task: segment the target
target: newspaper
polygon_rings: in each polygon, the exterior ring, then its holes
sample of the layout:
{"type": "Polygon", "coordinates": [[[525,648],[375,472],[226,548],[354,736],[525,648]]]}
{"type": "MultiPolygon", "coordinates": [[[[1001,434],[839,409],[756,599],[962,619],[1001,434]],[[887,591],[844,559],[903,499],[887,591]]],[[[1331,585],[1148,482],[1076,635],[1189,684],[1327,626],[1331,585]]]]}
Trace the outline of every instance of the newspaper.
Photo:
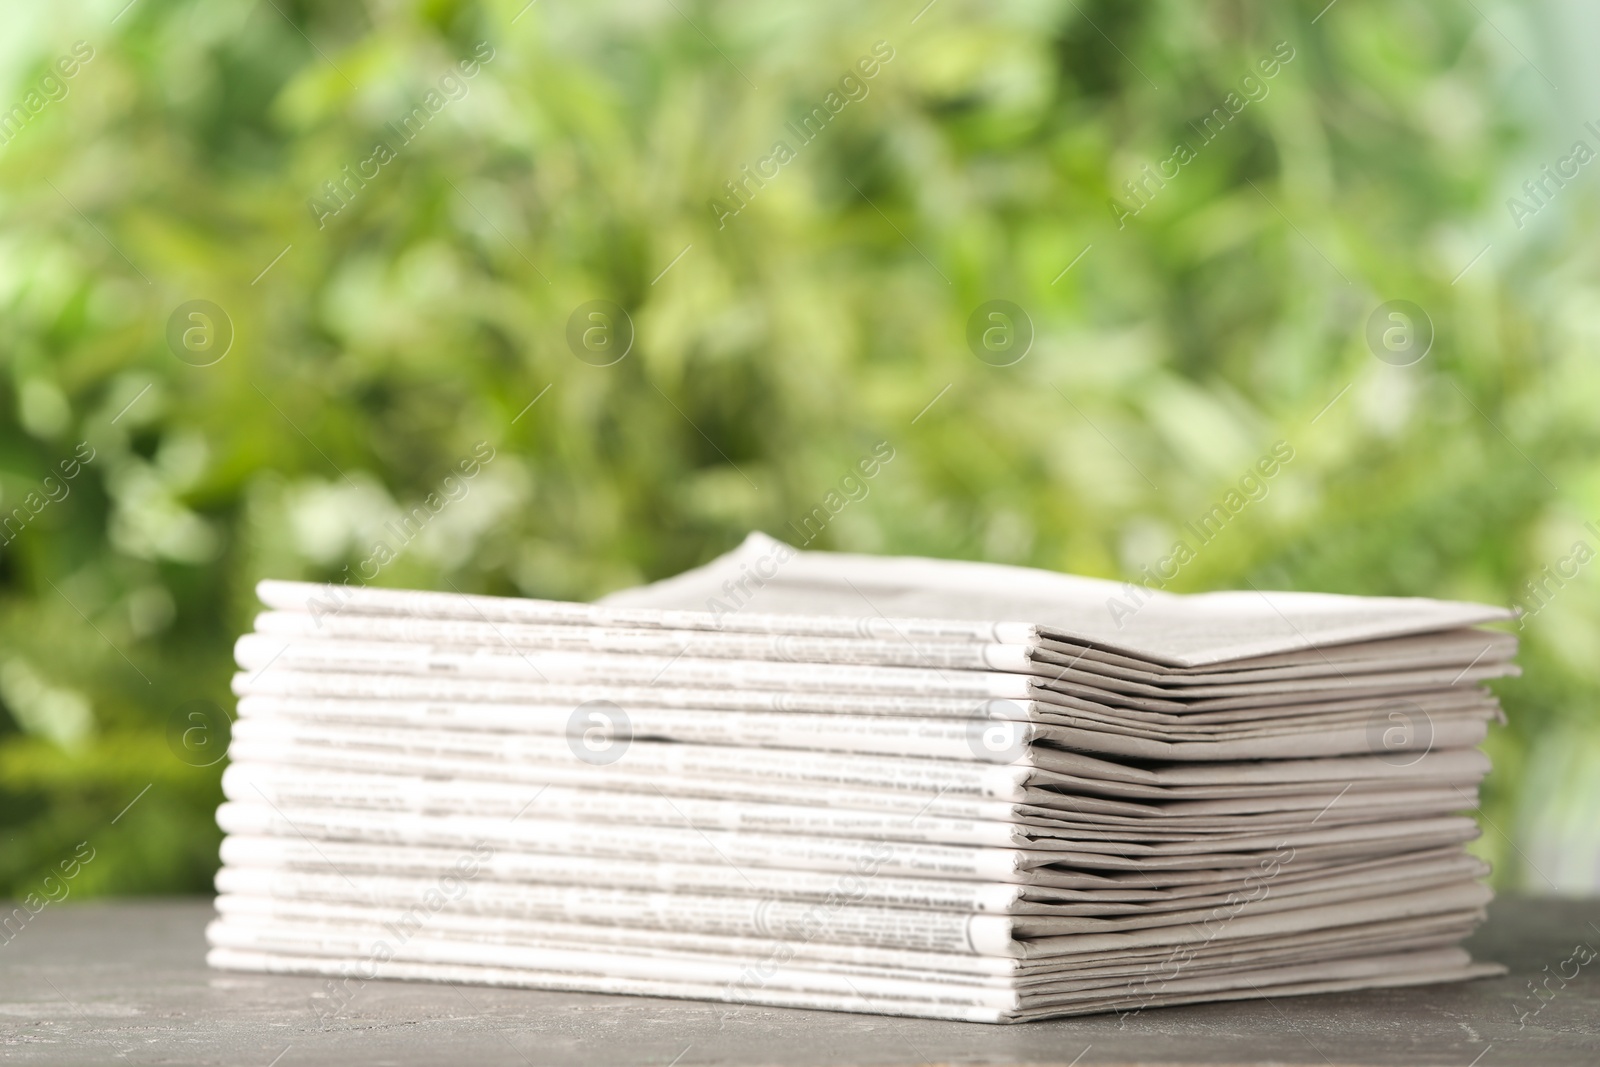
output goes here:
{"type": "MultiPolygon", "coordinates": [[[[733,712],[705,709],[659,709],[635,705],[627,709],[629,736],[709,745],[870,753],[953,759],[967,757],[1009,762],[1020,750],[1034,745],[1145,760],[1227,760],[1352,755],[1370,751],[1373,708],[1332,715],[1188,730],[1133,726],[1086,717],[1067,718],[1071,725],[1057,725],[1053,715],[1040,715],[1045,721],[928,718],[733,712]]],[[[568,734],[574,705],[485,706],[460,702],[409,702],[246,696],[238,704],[239,716],[266,721],[371,724],[392,727],[442,727],[492,733],[568,734]]],[[[1428,700],[1429,741],[1443,747],[1472,746],[1482,740],[1499,707],[1478,693],[1428,700]]]]}
{"type": "MultiPolygon", "coordinates": [[[[1377,840],[1380,833],[1432,829],[1461,804],[1459,799],[1419,811],[1409,796],[1403,805],[1385,804],[1367,808],[1367,820],[1308,818],[1261,820],[1238,817],[1198,832],[1179,822],[1172,831],[1148,832],[1141,826],[1064,819],[972,820],[923,815],[910,820],[898,813],[854,810],[789,803],[753,803],[704,798],[614,794],[599,790],[543,786],[536,791],[494,783],[448,782],[401,776],[306,773],[298,769],[237,762],[223,775],[224,796],[243,803],[264,800],[278,807],[348,808],[438,814],[608,823],[612,825],[689,825],[701,829],[864,838],[882,842],[930,843],[1087,852],[1111,851],[1137,858],[1228,850],[1249,850],[1272,838],[1280,848],[1357,839],[1377,840]]],[[[1452,826],[1468,827],[1470,821],[1448,820],[1452,826]]]]}
{"type": "Polygon", "coordinates": [[[1414,790],[1452,790],[1466,803],[1489,763],[1477,749],[1433,749],[1406,766],[1369,756],[1276,763],[1220,763],[1137,766],[1081,761],[1073,775],[1027,765],[996,765],[972,760],[915,760],[840,752],[796,752],[651,741],[630,741],[627,758],[605,766],[577,761],[567,737],[453,733],[447,729],[365,729],[344,725],[283,725],[247,717],[234,724],[234,758],[287,761],[296,765],[418,773],[530,784],[608,785],[617,789],[649,789],[664,777],[698,780],[705,789],[753,798],[776,789],[791,797],[798,788],[812,804],[832,797],[870,808],[987,816],[973,804],[1007,800],[1084,817],[1106,814],[1230,813],[1330,808],[1336,797],[1369,804],[1376,795],[1414,790]],[[1142,801],[1166,801],[1158,809],[1142,801]]]}
{"type": "MultiPolygon", "coordinates": [[[[804,701],[771,691],[585,686],[503,686],[494,682],[437,680],[338,672],[305,672],[273,669],[234,676],[235,693],[258,707],[277,696],[276,706],[289,706],[289,698],[319,698],[317,712],[349,717],[386,705],[411,711],[424,706],[436,720],[468,729],[516,730],[535,716],[601,699],[635,708],[694,712],[760,712],[743,721],[752,725],[769,721],[847,730],[807,716],[836,715],[852,717],[954,721],[965,726],[975,720],[1048,723],[1177,740],[1209,740],[1358,720],[1398,704],[1393,698],[1349,697],[1305,700],[1274,707],[1173,714],[1076,702],[1067,705],[1037,701],[905,699],[886,701],[849,694],[818,694],[804,701]]],[[[1405,703],[1431,712],[1478,708],[1498,712],[1498,701],[1482,687],[1473,685],[1406,694],[1405,703]]],[[[862,729],[895,728],[892,723],[862,729]]]]}
{"type": "MultiPolygon", "coordinates": [[[[799,939],[917,951],[1035,959],[1089,951],[1092,945],[1103,951],[1211,941],[1265,932],[1283,934],[1367,922],[1481,909],[1491,895],[1483,886],[1439,873],[1366,886],[1348,885],[1259,898],[1223,927],[1207,928],[1215,919],[1213,907],[1111,917],[987,914],[847,903],[827,909],[827,922],[817,922],[818,907],[811,902],[677,892],[666,894],[622,888],[472,881],[448,905],[449,914],[547,922],[564,922],[746,938],[799,939]]],[[[224,866],[215,877],[218,892],[285,900],[404,909],[414,906],[435,884],[425,879],[224,866]]]]}
{"type": "MultiPolygon", "coordinates": [[[[812,692],[648,684],[624,685],[615,683],[559,684],[536,679],[530,682],[457,677],[447,672],[435,677],[332,670],[297,670],[272,661],[236,675],[233,684],[237,695],[314,696],[569,705],[605,698],[626,706],[817,713],[1048,721],[1053,716],[1065,722],[1098,716],[1112,723],[1146,723],[1198,728],[1208,725],[1376,710],[1396,704],[1392,694],[1278,698],[1271,706],[1187,708],[1179,713],[1110,705],[1055,692],[1024,700],[959,698],[925,694],[812,692]]],[[[1407,692],[1405,701],[1425,705],[1437,700],[1488,699],[1476,685],[1407,692]]]]}
{"type": "Polygon", "coordinates": [[[1513,673],[1513,668],[1501,662],[1481,662],[1470,667],[1321,677],[1272,682],[1191,687],[1181,697],[1135,683],[1119,683],[1120,693],[1099,684],[1104,679],[1065,667],[1040,667],[1043,678],[1024,672],[714,659],[571,652],[526,651],[510,645],[448,646],[365,640],[246,634],[236,642],[235,660],[247,672],[265,672],[269,666],[306,671],[361,672],[583,685],[622,684],[876,694],[919,694],[972,700],[1041,700],[1059,703],[1074,697],[1102,706],[1121,705],[1143,710],[1176,712],[1276,705],[1317,697],[1401,694],[1473,683],[1513,673]]]}
{"type": "MultiPolygon", "coordinates": [[[[711,864],[618,864],[603,858],[499,849],[481,860],[481,876],[492,881],[578,885],[601,884],[652,891],[757,896],[800,901],[829,901],[844,895],[857,902],[950,911],[1012,914],[1125,915],[1207,907],[1228,902],[1229,895],[1249,892],[1257,879],[1247,872],[1206,872],[1203,881],[1163,886],[1132,880],[1105,879],[1090,888],[1061,888],[876,874],[843,882],[835,873],[711,864]]],[[[224,839],[221,858],[228,867],[295,870],[355,876],[365,874],[436,879],[450,874],[460,853],[448,849],[236,834],[224,839]]],[[[1486,873],[1484,862],[1454,847],[1355,861],[1296,865],[1273,878],[1274,892],[1296,892],[1296,887],[1355,883],[1367,878],[1376,883],[1432,872],[1474,880],[1486,873]]]]}
{"type": "Polygon", "coordinates": [[[623,765],[587,765],[576,759],[566,737],[543,735],[488,735],[466,732],[293,723],[286,725],[249,717],[234,723],[232,756],[247,759],[256,745],[262,754],[290,749],[333,766],[338,759],[368,765],[380,757],[414,756],[437,761],[457,761],[496,777],[516,779],[549,771],[585,775],[591,783],[603,775],[634,775],[651,771],[682,777],[716,774],[788,783],[930,794],[941,793],[968,798],[1023,799],[1031,781],[1044,781],[1043,772],[1030,766],[991,764],[969,760],[926,760],[845,753],[793,753],[637,740],[630,742],[623,765]]]}
{"type": "Polygon", "coordinates": [[[590,605],[268,581],[257,589],[267,609],[236,645],[238,706],[218,823],[226,833],[210,959],[217,966],[307,974],[465,981],[1003,1022],[1203,1000],[1467,978],[1495,972],[1454,947],[1484,915],[1486,866],[1462,849],[1479,831],[1467,816],[1489,764],[1476,747],[1501,709],[1484,682],[1516,674],[1514,637],[1480,628],[1510,617],[1499,608],[1430,600],[1249,592],[1189,596],[1015,567],[804,552],[758,535],[700,569],[590,605]],[[583,710],[604,708],[606,760],[585,756],[583,710]]]}
{"type": "Polygon", "coordinates": [[[1216,844],[1177,842],[1177,847],[1086,839],[1029,843],[1030,847],[894,841],[678,825],[599,825],[552,819],[436,815],[228,800],[218,809],[218,823],[227,832],[444,846],[465,838],[499,848],[611,858],[631,862],[715,863],[737,855],[737,866],[846,871],[865,869],[913,877],[936,877],[1068,887],[1094,884],[1087,873],[1137,872],[1158,887],[1170,873],[1261,868],[1290,849],[1296,863],[1369,857],[1463,844],[1479,836],[1473,820],[1450,817],[1244,836],[1216,844]]]}
{"type": "MultiPolygon", "coordinates": [[[[1153,811],[1166,811],[1176,804],[1226,803],[1239,812],[1273,812],[1280,803],[1290,812],[1283,821],[1296,822],[1314,817],[1332,804],[1357,811],[1383,803],[1428,805],[1444,791],[1458,798],[1461,809],[1475,805],[1480,771],[1426,783],[1437,788],[1389,789],[1384,782],[1349,783],[1349,789],[1329,783],[1325,794],[1310,792],[1318,783],[1273,783],[1249,789],[1244,785],[1199,786],[1168,790],[1078,779],[1061,787],[1020,789],[1016,801],[998,802],[931,792],[873,793],[863,789],[807,788],[807,802],[818,805],[829,802],[858,809],[894,812],[908,819],[922,813],[963,818],[1014,818],[1023,816],[1110,826],[1119,822],[1112,816],[1126,804],[1173,798],[1171,803],[1157,803],[1153,811]]],[[[561,784],[590,789],[602,785],[620,794],[655,793],[759,802],[781,799],[788,793],[782,784],[764,780],[758,775],[715,780],[671,773],[656,779],[645,769],[646,753],[627,771],[594,775],[585,768],[561,767],[553,754],[551,766],[533,766],[526,762],[441,757],[422,753],[238,741],[232,754],[240,762],[272,762],[306,771],[348,771],[416,777],[448,777],[533,786],[561,784]]],[[[1448,762],[1446,753],[1430,753],[1428,759],[1437,766],[1448,762]]],[[[826,767],[820,767],[817,779],[834,777],[826,767]]],[[[666,764],[708,761],[655,761],[666,764]]],[[[1193,825],[1174,820],[1173,826],[1193,825]]]]}
{"type": "Polygon", "coordinates": [[[321,618],[349,613],[544,625],[559,623],[627,629],[702,630],[923,641],[957,640],[1027,645],[1043,637],[1095,646],[1158,666],[1193,667],[1302,651],[1307,648],[1457,629],[1513,617],[1507,609],[1417,598],[1364,598],[1308,593],[1215,593],[1184,597],[1141,588],[1138,610],[1128,617],[1114,608],[1130,591],[1119,583],[994,564],[801,552],[761,534],[752,534],[740,548],[704,566],[663,582],[610,596],[597,605],[267,581],[258,584],[258,595],[269,607],[307,612],[321,618]]]}
{"type": "Polygon", "coordinates": [[[643,773],[761,779],[794,786],[831,785],[847,788],[1003,799],[1045,804],[1070,792],[1110,797],[1165,799],[1296,794],[1311,783],[1336,782],[1357,792],[1434,784],[1444,788],[1477,781],[1488,768],[1487,759],[1472,748],[1431,748],[1404,765],[1373,755],[1272,761],[1121,763],[1084,754],[1032,746],[1019,751],[1010,763],[990,763],[966,751],[952,758],[912,757],[837,751],[795,751],[631,739],[626,752],[626,767],[584,764],[576,759],[567,735],[509,734],[245,718],[233,724],[233,756],[243,758],[253,744],[352,761],[409,755],[467,762],[494,777],[535,775],[542,765],[599,776],[643,773]]]}
{"type": "Polygon", "coordinates": [[[347,639],[442,646],[504,646],[533,651],[559,651],[674,657],[690,653],[700,658],[1010,671],[1056,677],[1061,666],[1074,666],[1108,685],[1186,689],[1231,682],[1255,684],[1339,674],[1464,666],[1485,659],[1504,660],[1515,650],[1516,639],[1508,634],[1469,629],[1432,633],[1415,638],[1337,646],[1321,654],[1300,654],[1226,665],[1225,669],[1177,671],[1120,657],[1089,656],[1092,647],[1042,638],[1026,644],[967,643],[806,637],[797,635],[661,629],[622,629],[567,625],[546,625],[355,613],[321,616],[304,611],[282,610],[258,614],[253,632],[286,637],[347,639]]]}
{"type": "MultiPolygon", "coordinates": [[[[699,999],[731,1003],[907,1016],[966,1022],[1013,1023],[1076,1015],[1203,1002],[1429,984],[1504,973],[1504,968],[1472,963],[1460,950],[1408,953],[1365,958],[1351,963],[1263,969],[1215,979],[1174,979],[1157,994],[1138,995],[1130,984],[1113,984],[1105,994],[1058,998],[1035,1006],[1006,1008],[979,1007],[959,997],[904,999],[791,991],[771,983],[714,985],[677,979],[638,979],[521,967],[423,962],[384,956],[382,941],[369,941],[370,952],[346,956],[297,954],[276,941],[269,951],[213,947],[206,961],[217,968],[270,973],[432,981],[532,989],[699,999]]],[[[218,944],[231,928],[221,922],[208,929],[208,939],[218,944]]],[[[301,948],[312,949],[317,942],[312,937],[301,948]]]]}
{"type": "MultiPolygon", "coordinates": [[[[668,894],[625,886],[598,891],[568,883],[474,883],[466,900],[453,898],[448,913],[543,922],[566,922],[743,937],[805,937],[842,943],[879,944],[913,929],[919,939],[936,930],[964,932],[968,952],[974,950],[973,930],[986,934],[1002,928],[1018,940],[1125,932],[1215,921],[1215,911],[1228,894],[1188,898],[1164,909],[1141,904],[1112,910],[1085,905],[1040,905],[1010,913],[922,908],[852,899],[825,905],[828,922],[816,924],[817,901],[738,894],[697,894],[680,887],[668,894]],[[992,919],[997,914],[1010,916],[1006,925],[966,923],[974,914],[992,919]]],[[[336,870],[328,865],[288,869],[229,864],[219,876],[219,891],[264,896],[276,901],[311,901],[407,908],[438,883],[432,879],[336,870]]],[[[1369,900],[1376,894],[1393,903],[1430,889],[1429,900],[1448,900],[1447,891],[1475,894],[1481,890],[1467,883],[1482,872],[1459,854],[1453,863],[1399,864],[1321,880],[1286,884],[1283,891],[1251,902],[1250,914],[1305,910],[1369,900]]]]}
{"type": "MultiPolygon", "coordinates": [[[[530,965],[584,972],[649,977],[665,968],[720,983],[736,982],[761,956],[665,949],[645,933],[611,945],[595,927],[579,927],[598,944],[578,945],[569,936],[521,935],[517,927],[558,930],[557,924],[511,923],[469,930],[460,922],[424,932],[402,946],[438,959],[530,965]]],[[[949,953],[934,970],[879,963],[888,959],[937,958],[939,954],[871,948],[867,963],[811,959],[785,967],[781,984],[795,990],[842,992],[852,979],[869,991],[885,995],[926,996],[931,992],[983,1003],[1018,994],[1031,1000],[1077,990],[1124,986],[1147,957],[1101,953],[1090,967],[1070,962],[1020,975],[994,975],[951,969],[949,953]]],[[[392,909],[301,906],[297,911],[250,909],[249,898],[225,897],[227,922],[216,941],[236,947],[352,953],[372,950],[401,915],[392,909]]],[[[1259,949],[1230,958],[1219,951],[1192,963],[1192,973],[1226,973],[1294,959],[1294,953],[1259,949]]],[[[1458,923],[1396,938],[1393,924],[1383,924],[1392,942],[1382,948],[1442,948],[1462,926],[1458,923]]],[[[1351,946],[1319,946],[1321,960],[1348,958],[1351,946]]],[[[1371,954],[1376,939],[1356,934],[1360,949],[1371,954]]],[[[749,944],[770,951],[787,942],[776,940],[749,944]]]]}
{"type": "MultiPolygon", "coordinates": [[[[801,967],[866,972],[917,972],[934,980],[977,978],[996,985],[1001,979],[1019,986],[1054,980],[1067,973],[1079,976],[1140,976],[1172,952],[1168,946],[1111,950],[1096,948],[1038,959],[941,952],[932,953],[803,938],[743,937],[622,926],[532,920],[440,911],[421,924],[413,907],[405,910],[366,903],[343,903],[224,893],[215,900],[218,913],[238,926],[268,926],[280,921],[327,926],[334,924],[380,925],[407,936],[430,935],[456,940],[539,946],[586,947],[596,951],[665,956],[682,955],[767,961],[780,952],[801,967]]],[[[1338,957],[1407,949],[1463,936],[1481,916],[1480,910],[1461,910],[1283,934],[1262,934],[1200,942],[1184,950],[1205,965],[1227,967],[1321,956],[1338,957]]]]}

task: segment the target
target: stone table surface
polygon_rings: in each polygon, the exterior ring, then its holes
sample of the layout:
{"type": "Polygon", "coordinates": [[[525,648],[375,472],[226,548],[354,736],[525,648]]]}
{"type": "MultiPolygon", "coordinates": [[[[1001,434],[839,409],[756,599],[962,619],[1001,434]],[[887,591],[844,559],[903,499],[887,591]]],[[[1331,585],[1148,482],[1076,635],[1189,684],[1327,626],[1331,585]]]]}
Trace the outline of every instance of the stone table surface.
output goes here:
{"type": "Polygon", "coordinates": [[[1077,1064],[1301,1064],[1319,1067],[1402,1064],[1491,1067],[1519,1064],[1600,1065],[1600,961],[1578,963],[1600,945],[1600,901],[1517,899],[1498,901],[1470,946],[1477,957],[1507,963],[1510,977],[1417,988],[1146,1010],[1123,1021],[1113,1014],[1005,1027],[666,1000],[375,981],[366,983],[339,1016],[324,1026],[309,1007],[321,980],[214,971],[205,967],[203,928],[214,912],[206,899],[51,904],[0,946],[0,1062],[55,1064],[215,1064],[288,1067],[307,1064],[590,1065],[730,1065],[1077,1064]]]}

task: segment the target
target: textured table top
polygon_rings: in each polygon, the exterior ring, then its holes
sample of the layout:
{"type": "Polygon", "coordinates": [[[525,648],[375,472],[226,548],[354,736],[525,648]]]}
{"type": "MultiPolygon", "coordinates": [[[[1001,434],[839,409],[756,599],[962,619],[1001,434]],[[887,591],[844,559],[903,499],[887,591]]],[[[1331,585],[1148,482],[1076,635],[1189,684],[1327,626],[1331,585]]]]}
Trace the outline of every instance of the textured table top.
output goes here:
{"type": "Polygon", "coordinates": [[[1425,1064],[1443,1067],[1502,1067],[1513,1064],[1600,1064],[1600,957],[1583,964],[1600,946],[1600,901],[1510,900],[1495,902],[1489,922],[1470,943],[1475,955],[1511,966],[1508,978],[1419,988],[1149,1010],[1121,1021],[1114,1015],[1003,1027],[664,1000],[384,982],[367,982],[339,1016],[324,1027],[308,1006],[320,980],[211,971],[204,966],[203,926],[213,914],[208,900],[182,900],[50,905],[0,946],[0,1061],[36,1063],[180,1063],[286,1067],[335,1063],[499,1065],[548,1064],[731,1065],[1074,1064],[1301,1064],[1312,1065],[1425,1064]]]}

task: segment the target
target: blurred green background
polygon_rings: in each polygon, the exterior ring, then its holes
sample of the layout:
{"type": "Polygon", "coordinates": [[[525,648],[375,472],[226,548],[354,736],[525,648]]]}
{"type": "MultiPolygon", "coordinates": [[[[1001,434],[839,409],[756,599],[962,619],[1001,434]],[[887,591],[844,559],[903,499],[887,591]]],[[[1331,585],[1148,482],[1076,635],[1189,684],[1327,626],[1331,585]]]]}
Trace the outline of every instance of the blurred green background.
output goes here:
{"type": "MultiPolygon", "coordinates": [[[[383,585],[583,599],[699,564],[759,528],[781,537],[880,439],[897,455],[815,547],[990,560],[1133,578],[1280,439],[1295,457],[1170,586],[1178,591],[1254,586],[1528,602],[1523,584],[1600,539],[1600,397],[1596,166],[1528,195],[1522,186],[1600,142],[1586,11],[1562,4],[965,2],[707,2],[111,0],[7,7],[0,26],[0,393],[0,521],[23,508],[0,547],[0,893],[25,893],[84,839],[97,851],[73,885],[79,895],[206,891],[216,862],[219,771],[176,759],[166,732],[187,701],[230,703],[230,642],[250,625],[259,577],[337,579],[368,556],[384,521],[422,500],[482,441],[496,458],[376,579],[383,585]],[[635,336],[625,359],[602,368],[568,348],[568,317],[594,299],[626,308],[635,336]],[[1378,305],[1401,298],[1424,309],[1435,339],[1413,366],[1376,359],[1366,331],[1378,305]],[[966,341],[973,310],[995,298],[1020,306],[1035,336],[1021,361],[979,360],[966,341]],[[190,339],[201,355],[168,341],[175,310],[198,299],[222,309],[190,339]],[[789,128],[821,106],[828,121],[809,142],[789,128]],[[775,175],[729,198],[745,167],[775,175]],[[840,82],[875,55],[873,77],[840,82]]],[[[1585,892],[1600,883],[1600,603],[1589,567],[1571,566],[1522,629],[1524,677],[1499,685],[1509,723],[1492,727],[1482,842],[1501,886],[1585,892]]]]}

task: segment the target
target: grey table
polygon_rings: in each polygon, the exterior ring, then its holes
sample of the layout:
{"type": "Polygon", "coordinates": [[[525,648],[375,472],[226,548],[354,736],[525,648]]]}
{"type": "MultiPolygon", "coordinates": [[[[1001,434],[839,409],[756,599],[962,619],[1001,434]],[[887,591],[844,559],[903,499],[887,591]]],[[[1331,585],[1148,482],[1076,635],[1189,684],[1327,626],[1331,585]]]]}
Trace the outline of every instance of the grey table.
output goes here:
{"type": "Polygon", "coordinates": [[[291,1067],[306,1064],[641,1064],[899,1065],[912,1063],[1105,1065],[1110,1064],[1425,1064],[1443,1067],[1505,1067],[1512,1064],[1600,1064],[1600,957],[1583,967],[1572,956],[1579,944],[1600,949],[1600,901],[1498,901],[1471,946],[1477,956],[1509,964],[1510,978],[1410,989],[1148,1010],[1124,1021],[1104,1016],[1004,1027],[663,1000],[380,982],[366,983],[336,1020],[323,1027],[308,1007],[319,980],[209,971],[203,963],[203,927],[213,912],[205,899],[51,905],[0,947],[0,1061],[37,1063],[183,1063],[291,1067]],[[1547,982],[1542,998],[1529,991],[1532,979],[1547,982]]]}

